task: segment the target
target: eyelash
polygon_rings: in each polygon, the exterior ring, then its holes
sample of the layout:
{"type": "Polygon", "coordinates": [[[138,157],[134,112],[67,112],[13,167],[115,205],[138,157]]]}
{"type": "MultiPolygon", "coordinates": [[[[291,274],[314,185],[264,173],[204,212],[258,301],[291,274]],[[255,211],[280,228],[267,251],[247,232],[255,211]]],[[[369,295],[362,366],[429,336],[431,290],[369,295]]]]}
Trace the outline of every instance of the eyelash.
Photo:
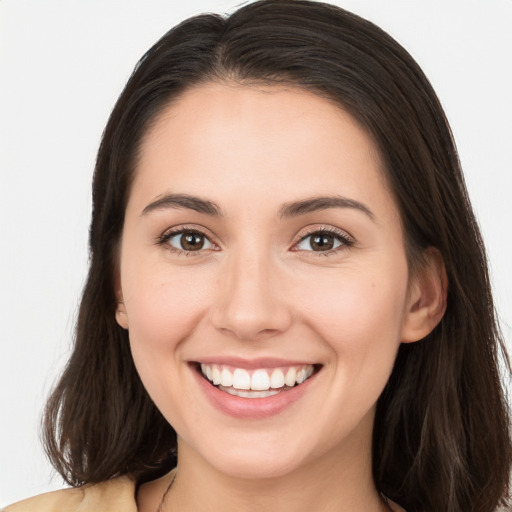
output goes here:
{"type": "MultiPolygon", "coordinates": [[[[319,228],[312,228],[302,235],[293,243],[292,250],[298,252],[302,250],[293,248],[315,235],[322,236],[327,236],[335,238],[341,245],[325,251],[312,251],[303,250],[303,252],[311,253],[316,256],[329,256],[343,250],[349,249],[354,245],[354,240],[346,233],[338,229],[331,227],[323,227],[319,228]]],[[[157,245],[165,245],[167,250],[178,255],[193,256],[201,255],[202,250],[192,251],[188,251],[184,249],[178,249],[168,243],[170,239],[176,236],[186,234],[198,235],[206,240],[215,247],[218,247],[205,232],[196,228],[189,228],[185,226],[167,231],[157,238],[157,245]]]]}
{"type": "MultiPolygon", "coordinates": [[[[329,256],[344,250],[349,249],[353,246],[354,242],[353,238],[345,232],[333,227],[315,227],[307,230],[306,233],[301,234],[300,238],[292,244],[294,248],[297,245],[315,235],[332,237],[340,242],[340,246],[324,251],[303,251],[315,256],[329,256]]],[[[291,250],[300,251],[297,249],[293,249],[291,250]]]]}

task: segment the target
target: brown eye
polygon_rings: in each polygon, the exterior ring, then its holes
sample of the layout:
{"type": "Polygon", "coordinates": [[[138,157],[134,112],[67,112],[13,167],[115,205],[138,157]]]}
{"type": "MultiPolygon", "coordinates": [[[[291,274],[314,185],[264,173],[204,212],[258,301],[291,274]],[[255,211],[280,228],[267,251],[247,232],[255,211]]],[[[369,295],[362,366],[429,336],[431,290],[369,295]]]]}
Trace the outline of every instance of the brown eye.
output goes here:
{"type": "Polygon", "coordinates": [[[311,247],[314,251],[323,251],[332,249],[334,247],[335,241],[334,237],[331,235],[316,235],[311,237],[310,243],[311,247]]]}
{"type": "Polygon", "coordinates": [[[343,245],[350,245],[349,241],[345,239],[340,235],[327,232],[317,232],[309,235],[303,238],[297,245],[297,249],[303,251],[327,252],[333,250],[334,250],[343,245]]]}
{"type": "Polygon", "coordinates": [[[199,250],[203,248],[204,244],[204,236],[200,235],[194,233],[192,234],[183,234],[180,241],[183,249],[189,251],[199,250]]]}
{"type": "Polygon", "coordinates": [[[168,240],[169,245],[176,249],[189,252],[196,252],[205,249],[209,249],[213,248],[213,245],[205,235],[195,232],[184,232],[180,233],[177,233],[169,237],[168,240]]]}

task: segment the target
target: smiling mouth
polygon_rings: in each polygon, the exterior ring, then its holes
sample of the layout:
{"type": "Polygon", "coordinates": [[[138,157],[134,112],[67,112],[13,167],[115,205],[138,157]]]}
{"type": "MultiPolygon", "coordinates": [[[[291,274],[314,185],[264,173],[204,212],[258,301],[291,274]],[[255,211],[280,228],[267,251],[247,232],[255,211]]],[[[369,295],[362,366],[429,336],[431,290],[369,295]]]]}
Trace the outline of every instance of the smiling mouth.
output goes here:
{"type": "Polygon", "coordinates": [[[308,364],[275,368],[262,368],[250,370],[219,364],[209,364],[201,363],[199,367],[202,376],[218,389],[231,395],[246,398],[266,398],[297,387],[311,377],[316,371],[315,365],[308,364]]]}

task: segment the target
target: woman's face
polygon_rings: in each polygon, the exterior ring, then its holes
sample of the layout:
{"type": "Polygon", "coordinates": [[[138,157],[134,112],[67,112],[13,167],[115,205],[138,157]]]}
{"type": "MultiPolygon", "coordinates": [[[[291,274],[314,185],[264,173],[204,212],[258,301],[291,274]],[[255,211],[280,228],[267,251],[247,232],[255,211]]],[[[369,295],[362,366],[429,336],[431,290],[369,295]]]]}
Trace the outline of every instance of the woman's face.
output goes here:
{"type": "Polygon", "coordinates": [[[399,214],[386,185],[376,146],[350,115],[326,100],[298,89],[212,84],[189,90],[161,114],[144,141],[126,213],[120,256],[118,323],[128,329],[135,365],[153,401],[178,433],[180,457],[203,462],[227,474],[252,477],[282,475],[309,464],[330,460],[369,460],[375,404],[389,376],[405,329],[409,309],[408,270],[399,214]]]}

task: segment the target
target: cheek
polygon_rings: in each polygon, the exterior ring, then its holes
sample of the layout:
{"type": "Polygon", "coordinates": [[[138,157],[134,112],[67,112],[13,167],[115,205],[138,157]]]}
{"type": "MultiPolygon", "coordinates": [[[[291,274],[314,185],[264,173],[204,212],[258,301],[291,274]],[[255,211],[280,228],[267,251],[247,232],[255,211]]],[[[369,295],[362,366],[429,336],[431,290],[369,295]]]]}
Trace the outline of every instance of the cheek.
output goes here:
{"type": "Polygon", "coordinates": [[[397,267],[391,265],[386,272],[372,272],[368,266],[365,273],[357,271],[340,273],[339,278],[322,281],[317,279],[315,289],[325,288],[322,293],[308,294],[304,310],[309,325],[331,352],[326,369],[331,380],[323,404],[319,406],[319,412],[330,418],[331,435],[337,439],[341,432],[347,432],[374,407],[391,374],[400,342],[402,325],[407,289],[407,266],[397,267]],[[338,426],[343,424],[347,427],[339,430],[338,426]]]}
{"type": "Polygon", "coordinates": [[[190,272],[173,269],[167,264],[150,266],[145,266],[143,271],[132,273],[127,269],[123,290],[125,304],[129,325],[130,340],[136,364],[142,360],[159,360],[162,355],[176,350],[180,343],[196,329],[204,315],[210,300],[211,280],[206,272],[190,272]]]}
{"type": "Polygon", "coordinates": [[[403,264],[373,265],[365,265],[364,271],[358,268],[333,270],[324,276],[316,275],[314,288],[310,287],[311,293],[302,294],[303,310],[307,316],[308,322],[336,352],[343,352],[344,356],[364,357],[368,350],[385,353],[399,345],[407,291],[407,266],[404,260],[403,264]]]}

